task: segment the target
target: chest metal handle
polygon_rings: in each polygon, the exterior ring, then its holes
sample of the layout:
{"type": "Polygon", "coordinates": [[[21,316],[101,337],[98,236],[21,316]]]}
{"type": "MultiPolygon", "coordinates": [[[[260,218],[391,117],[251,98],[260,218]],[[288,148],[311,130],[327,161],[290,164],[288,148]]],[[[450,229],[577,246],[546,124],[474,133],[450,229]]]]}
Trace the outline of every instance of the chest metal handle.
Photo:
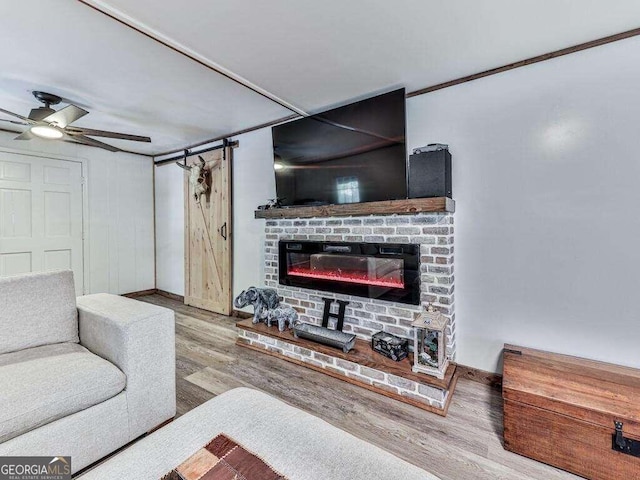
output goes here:
{"type": "Polygon", "coordinates": [[[624,439],[623,430],[623,422],[618,421],[614,421],[615,427],[615,443],[617,447],[621,450],[625,450],[627,443],[625,437],[624,439]]]}

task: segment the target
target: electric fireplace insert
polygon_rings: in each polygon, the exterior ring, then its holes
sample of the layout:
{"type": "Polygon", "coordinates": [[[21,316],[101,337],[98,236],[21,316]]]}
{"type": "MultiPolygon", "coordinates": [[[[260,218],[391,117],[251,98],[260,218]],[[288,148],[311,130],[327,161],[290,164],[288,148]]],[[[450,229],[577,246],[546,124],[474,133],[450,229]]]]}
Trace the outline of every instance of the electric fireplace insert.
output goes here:
{"type": "Polygon", "coordinates": [[[416,305],[420,304],[420,285],[419,244],[359,243],[299,241],[279,241],[279,283],[285,285],[371,298],[416,305]]]}

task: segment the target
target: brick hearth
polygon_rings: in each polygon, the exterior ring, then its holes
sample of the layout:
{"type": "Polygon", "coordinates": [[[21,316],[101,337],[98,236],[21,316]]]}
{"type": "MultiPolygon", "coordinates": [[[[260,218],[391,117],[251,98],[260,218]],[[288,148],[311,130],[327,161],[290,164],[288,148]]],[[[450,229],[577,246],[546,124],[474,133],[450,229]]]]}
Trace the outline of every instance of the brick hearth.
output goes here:
{"type": "Polygon", "coordinates": [[[442,415],[446,415],[456,382],[455,367],[452,363],[447,370],[444,380],[426,375],[413,373],[411,369],[412,357],[396,362],[373,351],[368,342],[358,340],[353,350],[345,354],[340,350],[303,339],[295,338],[290,330],[279,332],[275,326],[268,327],[263,323],[255,324],[249,319],[237,323],[239,337],[236,341],[239,345],[264,352],[304,366],[426,410],[442,415]]]}

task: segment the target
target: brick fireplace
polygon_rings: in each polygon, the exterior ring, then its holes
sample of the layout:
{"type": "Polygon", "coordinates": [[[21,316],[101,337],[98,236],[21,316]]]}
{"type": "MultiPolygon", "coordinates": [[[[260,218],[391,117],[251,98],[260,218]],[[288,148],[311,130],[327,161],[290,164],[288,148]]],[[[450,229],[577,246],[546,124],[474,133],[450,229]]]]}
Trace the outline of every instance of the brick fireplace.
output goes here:
{"type": "Polygon", "coordinates": [[[325,298],[348,301],[342,331],[357,335],[354,348],[348,353],[307,340],[295,338],[290,330],[281,332],[262,323],[254,325],[250,319],[239,322],[237,344],[284,359],[440,415],[446,415],[457,380],[455,362],[449,365],[443,379],[411,371],[413,354],[398,363],[371,349],[371,336],[382,330],[409,339],[413,338],[412,324],[429,303],[450,319],[446,334],[448,359],[455,361],[456,347],[456,331],[454,293],[454,236],[453,213],[456,205],[450,198],[434,198],[256,211],[256,218],[265,218],[265,285],[276,289],[283,302],[295,308],[302,322],[321,325],[325,298]]]}
{"type": "Polygon", "coordinates": [[[265,222],[265,285],[276,289],[284,302],[296,308],[302,321],[320,325],[324,303],[321,297],[327,297],[349,301],[345,317],[344,331],[353,333],[365,340],[369,340],[373,334],[381,330],[411,339],[412,335],[411,324],[428,303],[432,303],[437,309],[450,318],[450,326],[447,332],[448,357],[455,361],[454,258],[454,229],[452,213],[419,213],[407,215],[389,215],[315,218],[311,219],[270,219],[265,222]],[[341,293],[331,293],[294,286],[280,284],[279,245],[281,241],[347,242],[355,243],[419,245],[419,279],[420,293],[417,305],[341,293]]]}

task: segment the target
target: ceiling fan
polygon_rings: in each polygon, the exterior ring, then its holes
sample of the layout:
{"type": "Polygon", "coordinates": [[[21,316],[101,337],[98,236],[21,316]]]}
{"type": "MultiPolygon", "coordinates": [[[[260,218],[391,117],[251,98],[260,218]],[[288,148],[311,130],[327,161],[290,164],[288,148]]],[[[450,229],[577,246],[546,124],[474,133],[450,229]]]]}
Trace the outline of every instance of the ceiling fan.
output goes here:
{"type": "Polygon", "coordinates": [[[116,147],[89,137],[105,137],[117,139],[144,142],[152,142],[149,137],[141,136],[70,126],[70,125],[90,112],[71,104],[56,111],[50,107],[61,102],[61,97],[41,91],[33,91],[33,96],[45,105],[32,109],[27,117],[5,110],[0,108],[0,112],[19,118],[21,121],[1,119],[1,121],[30,127],[15,138],[15,140],[30,140],[37,137],[41,138],[68,141],[101,148],[114,152],[122,151],[116,147]]]}

